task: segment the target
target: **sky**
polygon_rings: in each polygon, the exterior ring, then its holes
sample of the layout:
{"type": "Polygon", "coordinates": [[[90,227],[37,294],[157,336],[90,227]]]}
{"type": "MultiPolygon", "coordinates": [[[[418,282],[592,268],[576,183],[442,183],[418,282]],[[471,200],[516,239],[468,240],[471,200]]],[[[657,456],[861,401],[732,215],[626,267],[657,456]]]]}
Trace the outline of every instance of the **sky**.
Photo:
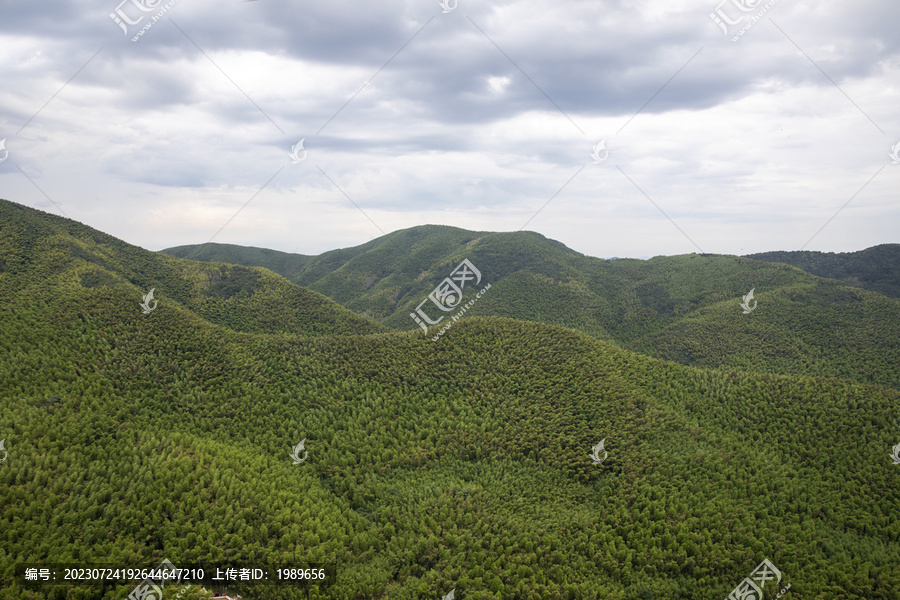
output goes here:
{"type": "Polygon", "coordinates": [[[327,0],[0,0],[0,198],[62,215],[149,250],[213,241],[310,254],[354,246],[397,230],[430,223],[480,231],[534,231],[593,257],[645,257],[696,252],[740,254],[777,250],[854,251],[900,240],[900,4],[895,0],[711,0],[623,1],[327,0]]]}

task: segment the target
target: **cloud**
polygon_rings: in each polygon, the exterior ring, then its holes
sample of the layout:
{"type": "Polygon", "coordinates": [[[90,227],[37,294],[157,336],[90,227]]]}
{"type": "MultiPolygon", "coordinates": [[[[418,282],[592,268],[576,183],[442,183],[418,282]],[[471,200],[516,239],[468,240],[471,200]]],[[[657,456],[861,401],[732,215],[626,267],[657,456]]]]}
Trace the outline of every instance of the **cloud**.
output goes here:
{"type": "Polygon", "coordinates": [[[731,3],[672,1],[619,2],[526,0],[487,4],[460,0],[457,9],[444,15],[438,2],[383,2],[146,0],[153,10],[142,11],[135,0],[123,3],[50,0],[42,3],[0,3],[0,40],[9,57],[0,67],[7,94],[0,98],[0,139],[6,137],[10,158],[0,165],[0,194],[14,201],[54,211],[35,183],[73,218],[150,249],[209,240],[254,245],[309,254],[360,243],[379,233],[360,208],[385,231],[431,222],[501,232],[527,226],[589,255],[643,256],[697,251],[735,253],[800,248],[834,215],[808,249],[847,251],[896,240],[900,214],[895,192],[900,170],[886,155],[900,137],[896,98],[900,83],[900,41],[894,33],[900,6],[871,0],[856,3],[767,0],[768,10],[755,22],[731,3]],[[744,19],[725,35],[710,16],[717,8],[744,19]],[[609,160],[594,166],[590,147],[606,138],[609,160]],[[308,159],[291,165],[290,148],[304,137],[308,159]],[[110,14],[138,21],[125,35],[110,14]],[[153,23],[135,43],[131,37],[146,24],[153,23]],[[735,42],[733,32],[752,24],[735,42]]]}

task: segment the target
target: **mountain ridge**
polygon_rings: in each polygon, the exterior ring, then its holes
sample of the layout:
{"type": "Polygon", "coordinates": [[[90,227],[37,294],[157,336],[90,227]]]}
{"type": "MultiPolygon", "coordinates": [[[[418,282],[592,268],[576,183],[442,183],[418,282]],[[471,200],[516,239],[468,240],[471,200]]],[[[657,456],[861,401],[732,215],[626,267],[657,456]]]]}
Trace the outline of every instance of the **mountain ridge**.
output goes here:
{"type": "Polygon", "coordinates": [[[900,244],[881,244],[855,252],[837,253],[826,253],[814,251],[769,252],[752,254],[746,257],[756,260],[789,264],[820,277],[838,280],[846,284],[875,291],[896,299],[900,299],[900,244]]]}
{"type": "MultiPolygon", "coordinates": [[[[291,332],[309,335],[326,335],[389,331],[384,327],[343,308],[317,292],[289,284],[283,278],[267,269],[183,261],[158,253],[149,252],[76,222],[0,200],[0,223],[4,234],[0,240],[0,249],[6,253],[3,270],[11,274],[26,275],[38,294],[46,281],[67,275],[68,303],[84,297],[85,290],[99,290],[102,295],[114,295],[123,307],[137,305],[143,295],[154,289],[158,307],[152,317],[159,317],[171,310],[182,311],[187,309],[212,323],[247,332],[268,332],[276,322],[291,332]],[[52,252],[58,260],[48,263],[36,263],[30,255],[14,251],[16,247],[27,248],[36,255],[39,251],[52,252]]],[[[47,298],[47,302],[56,303],[59,299],[47,298]]]]}
{"type": "MultiPolygon", "coordinates": [[[[783,373],[839,377],[900,388],[897,338],[900,334],[900,300],[831,279],[822,279],[791,265],[725,255],[700,255],[608,260],[589,257],[533,232],[497,233],[473,232],[451,227],[431,225],[399,231],[359,246],[329,252],[308,258],[289,275],[291,281],[324,294],[349,309],[396,329],[415,330],[418,325],[409,315],[464,258],[478,268],[492,289],[465,314],[501,316],[569,327],[629,349],[672,361],[713,368],[734,368],[783,373]],[[740,298],[754,288],[760,309],[749,315],[741,315],[740,298]],[[740,344],[722,344],[716,337],[722,330],[731,332],[729,340],[742,339],[740,344]],[[827,312],[827,320],[812,316],[812,305],[827,312]]],[[[205,245],[194,257],[201,259],[246,259],[240,248],[205,245]]],[[[163,251],[182,256],[201,248],[192,246],[163,251]]]]}

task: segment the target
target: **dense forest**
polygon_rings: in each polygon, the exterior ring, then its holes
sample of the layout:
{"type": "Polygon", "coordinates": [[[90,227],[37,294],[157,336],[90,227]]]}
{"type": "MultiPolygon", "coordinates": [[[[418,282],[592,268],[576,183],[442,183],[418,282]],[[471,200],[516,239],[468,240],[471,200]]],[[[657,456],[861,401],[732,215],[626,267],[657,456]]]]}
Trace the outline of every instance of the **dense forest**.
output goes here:
{"type": "MultiPolygon", "coordinates": [[[[790,266],[732,256],[694,254],[641,260],[631,259],[606,260],[585,256],[533,232],[499,233],[473,232],[451,227],[430,225],[398,231],[354,248],[333,251],[312,257],[230,245],[208,244],[167,249],[164,254],[199,260],[261,266],[275,270],[294,283],[317,291],[356,312],[396,329],[419,330],[409,315],[463,258],[472,261],[492,288],[467,314],[506,317],[572,328],[627,349],[692,366],[838,378],[900,389],[900,300],[833,280],[819,277],[790,266]],[[741,318],[740,299],[753,288],[759,309],[747,318],[741,318]]],[[[867,257],[878,257],[867,270],[859,266],[865,259],[848,262],[847,272],[856,272],[867,282],[878,271],[882,287],[893,281],[900,288],[900,245],[887,245],[865,251],[867,257]]]]}
{"type": "MultiPolygon", "coordinates": [[[[720,270],[733,285],[699,309],[693,321],[654,323],[651,315],[590,334],[570,326],[471,312],[434,342],[420,330],[395,330],[260,267],[195,262],[140,249],[72,221],[0,200],[0,435],[8,455],[0,467],[0,599],[126,599],[135,584],[24,587],[13,573],[20,563],[105,563],[151,567],[168,558],[173,564],[255,563],[327,566],[331,577],[324,586],[232,586],[246,599],[442,599],[453,589],[457,600],[569,598],[623,600],[724,598],[766,558],[778,567],[794,598],[900,600],[900,469],[888,455],[900,439],[896,300],[807,275],[795,268],[737,259],[757,272],[758,309],[743,316],[738,303],[757,280],[735,275],[731,258],[688,256],[653,275],[673,298],[720,270]],[[815,365],[829,376],[765,372],[765,365],[744,361],[735,346],[779,347],[788,336],[804,351],[817,335],[815,350],[839,349],[815,365]],[[679,335],[692,337],[693,366],[656,358],[640,344],[674,348],[679,335]],[[828,323],[841,317],[836,306],[872,327],[841,347],[828,323]],[[784,323],[802,317],[822,326],[798,338],[784,323]],[[710,368],[709,353],[736,357],[728,370],[710,368]],[[608,456],[598,464],[590,452],[602,439],[608,456]],[[307,455],[299,464],[290,454],[302,439],[307,455]],[[155,289],[153,311],[141,311],[149,290],[155,289]],[[847,376],[831,374],[847,360],[847,376]]],[[[472,261],[497,288],[515,289],[516,264],[534,260],[524,255],[472,261]]],[[[431,287],[464,256],[437,260],[431,287]]],[[[615,315],[622,297],[586,291],[615,315]]],[[[641,302],[658,304],[667,296],[651,287],[641,302]]],[[[618,278],[626,281],[631,261],[613,261],[618,278]]],[[[209,592],[195,585],[180,598],[209,598],[209,592]]],[[[493,303],[494,288],[475,307],[493,303]]],[[[764,597],[774,598],[779,589],[769,584],[764,597]]]]}
{"type": "Polygon", "coordinates": [[[896,299],[900,299],[900,244],[884,244],[856,252],[838,253],[828,253],[809,251],[781,252],[770,252],[747,255],[751,259],[770,262],[786,263],[823,278],[829,278],[839,280],[850,285],[875,291],[896,299]]]}

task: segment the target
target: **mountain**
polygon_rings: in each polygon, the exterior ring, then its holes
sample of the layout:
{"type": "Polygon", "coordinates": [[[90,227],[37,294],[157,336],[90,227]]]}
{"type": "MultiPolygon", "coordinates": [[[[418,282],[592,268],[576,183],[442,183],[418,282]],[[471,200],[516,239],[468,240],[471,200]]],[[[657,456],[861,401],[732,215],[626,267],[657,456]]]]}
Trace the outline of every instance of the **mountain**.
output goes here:
{"type": "MultiPolygon", "coordinates": [[[[465,316],[438,338],[366,327],[310,293],[296,291],[304,311],[288,305],[269,318],[215,314],[206,302],[207,274],[222,268],[150,253],[70,221],[4,202],[0,206],[0,436],[8,453],[0,469],[0,599],[126,598],[136,584],[22,584],[13,576],[13,564],[59,562],[151,567],[165,558],[176,564],[249,563],[327,569],[325,586],[233,586],[246,598],[441,598],[453,588],[458,599],[628,599],[725,597],[767,558],[781,573],[763,588],[768,598],[788,584],[807,598],[896,598],[900,585],[900,478],[888,455],[900,432],[899,391],[833,379],[700,369],[646,357],[571,329],[507,318],[465,316]],[[157,309],[143,315],[137,300],[153,284],[161,290],[157,309]],[[588,455],[601,439],[607,453],[598,465],[588,455]],[[306,453],[297,465],[288,454],[303,439],[306,453]]],[[[265,309],[256,295],[290,291],[265,269],[237,269],[235,287],[218,308],[239,313],[265,309]]],[[[485,275],[501,264],[482,260],[485,275]]]]}
{"type": "Polygon", "coordinates": [[[165,255],[146,251],[73,221],[0,200],[0,227],[3,233],[0,243],[0,273],[20,283],[26,282],[36,302],[58,314],[71,314],[72,309],[80,310],[76,322],[101,306],[108,318],[133,319],[134,309],[152,288],[158,308],[152,314],[152,318],[173,320],[193,328],[198,318],[223,327],[247,333],[278,332],[315,336],[385,332],[389,329],[339,306],[321,294],[292,285],[279,276],[265,269],[177,260],[165,255]]]}
{"type": "MultiPolygon", "coordinates": [[[[264,255],[256,250],[215,244],[184,246],[163,251],[174,256],[191,256],[197,260],[226,260],[233,257],[272,268],[289,263],[293,271],[281,273],[296,284],[316,290],[353,311],[394,328],[421,331],[409,314],[466,258],[474,265],[491,288],[466,313],[471,315],[500,316],[572,328],[617,345],[653,356],[695,366],[841,378],[900,389],[900,300],[809,274],[791,266],[733,256],[692,254],[643,260],[630,259],[604,260],[577,253],[562,244],[531,232],[497,233],[468,231],[451,227],[430,225],[401,230],[353,248],[327,252],[317,257],[264,255]],[[742,297],[753,290],[757,309],[745,316],[740,306],[742,297]]],[[[429,300],[424,307],[435,321],[441,313],[429,300]]]]}
{"type": "Polygon", "coordinates": [[[266,268],[290,280],[309,262],[316,257],[261,248],[226,244],[207,243],[199,245],[180,246],[163,250],[162,253],[180,258],[208,262],[214,262],[234,264],[245,266],[257,266],[266,268]]]}
{"type": "Polygon", "coordinates": [[[849,285],[875,291],[896,299],[900,299],[900,244],[882,244],[858,252],[838,253],[827,253],[807,251],[784,252],[784,251],[753,254],[746,256],[755,260],[789,264],[820,277],[839,280],[849,285]]]}

